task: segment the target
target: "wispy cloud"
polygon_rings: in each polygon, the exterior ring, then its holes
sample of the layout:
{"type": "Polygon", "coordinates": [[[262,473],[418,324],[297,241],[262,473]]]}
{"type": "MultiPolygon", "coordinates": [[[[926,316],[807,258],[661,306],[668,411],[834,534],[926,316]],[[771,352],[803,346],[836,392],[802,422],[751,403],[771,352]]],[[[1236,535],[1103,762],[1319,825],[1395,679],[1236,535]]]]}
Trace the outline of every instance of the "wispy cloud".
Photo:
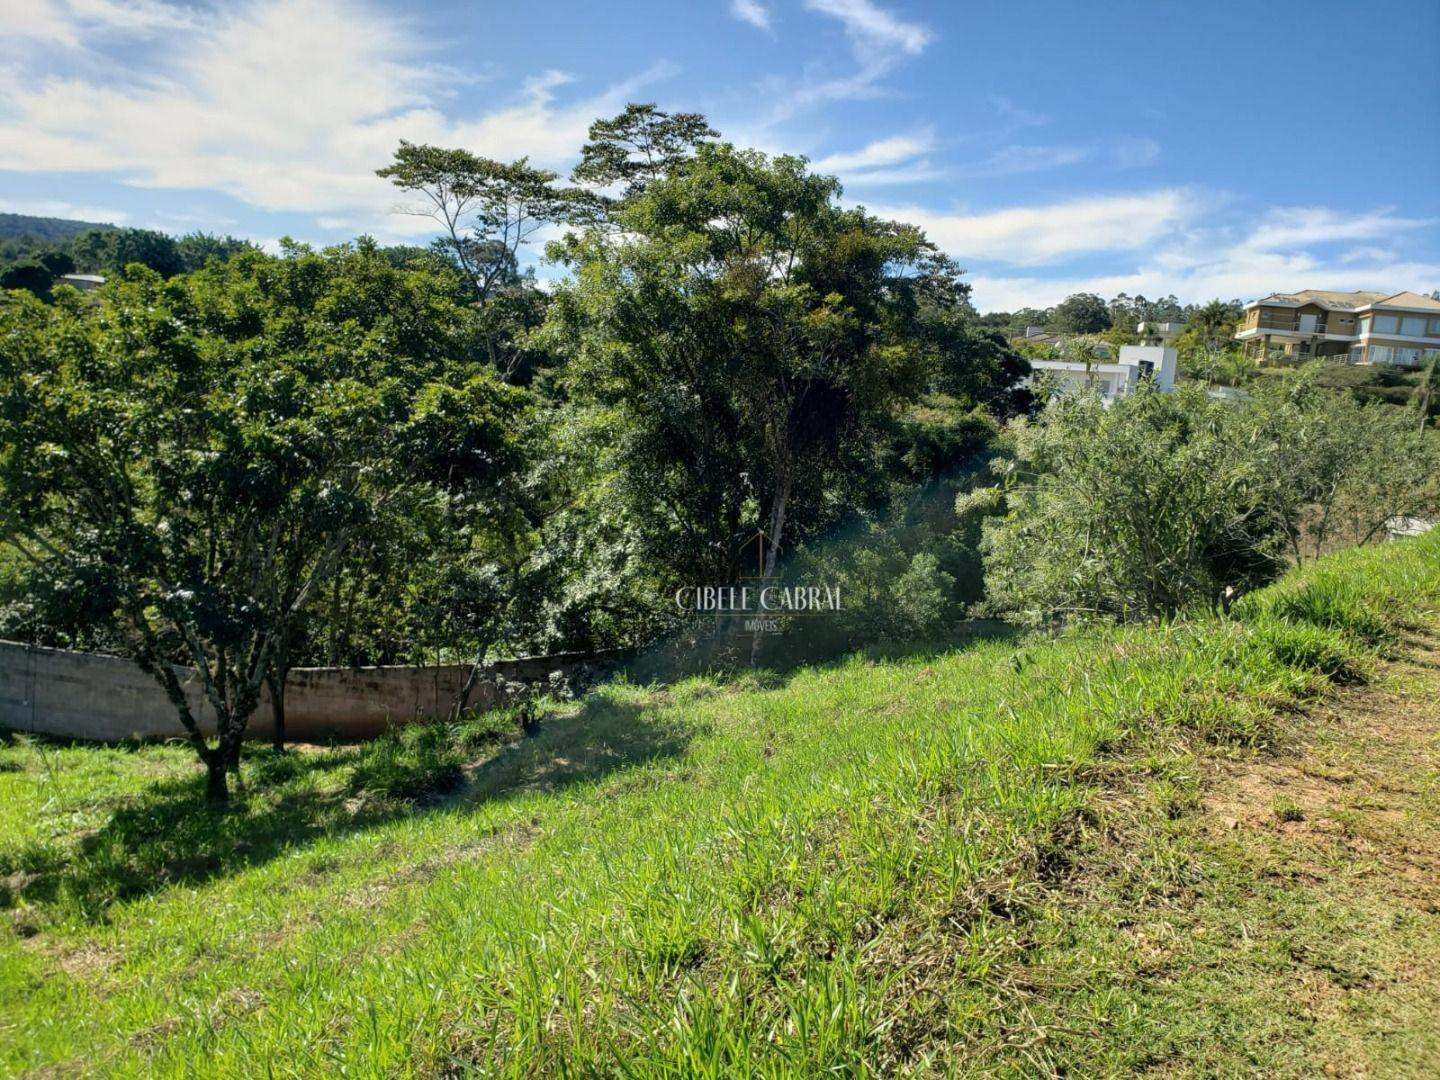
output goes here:
{"type": "Polygon", "coordinates": [[[31,46],[38,44],[72,49],[81,47],[86,38],[96,34],[144,37],[171,31],[193,29],[198,21],[196,13],[188,8],[155,0],[6,0],[0,0],[0,12],[5,28],[0,47],[8,40],[11,44],[31,46]]]}
{"type": "Polygon", "coordinates": [[[1092,152],[1087,148],[1078,146],[1050,146],[1010,145],[997,150],[982,161],[958,169],[961,175],[978,178],[985,177],[998,177],[1043,171],[1072,165],[1087,159],[1092,152]]]}
{"type": "Polygon", "coordinates": [[[899,63],[920,53],[933,40],[934,34],[921,24],[904,20],[869,0],[805,0],[806,9],[839,21],[849,41],[856,66],[854,72],[838,77],[810,73],[799,84],[780,90],[767,123],[780,123],[807,109],[830,102],[873,98],[881,95],[880,83],[899,63]]]}
{"type": "Polygon", "coordinates": [[[811,10],[833,17],[842,23],[861,61],[898,52],[912,55],[920,53],[933,39],[933,33],[918,23],[907,22],[868,0],[805,0],[805,6],[811,10]]]}
{"type": "MultiPolygon", "coordinates": [[[[1349,212],[1323,207],[1276,207],[1239,226],[1207,222],[1194,214],[1178,218],[1172,226],[1154,228],[1149,242],[1139,246],[1116,238],[1112,246],[1090,250],[1118,256],[1140,252],[1131,268],[1096,274],[1008,274],[983,271],[971,277],[976,302],[984,311],[1048,306],[1075,292],[1094,292],[1107,297],[1121,291],[1154,297],[1174,294],[1184,301],[1197,302],[1215,298],[1251,298],[1273,292],[1309,287],[1389,291],[1410,288],[1425,292],[1440,285],[1440,263],[1407,260],[1384,246],[1349,247],[1348,240],[1391,237],[1426,226],[1426,222],[1402,218],[1389,209],[1349,212]]],[[[1042,213],[1031,220],[1048,229],[1068,217],[1049,208],[1034,208],[1042,213]]],[[[943,246],[962,259],[987,257],[964,247],[953,247],[937,234],[943,246]]],[[[964,234],[949,237],[964,244],[964,234]]]]}
{"type": "Polygon", "coordinates": [[[1045,205],[1009,208],[980,214],[943,213],[916,206],[891,207],[880,211],[886,216],[921,225],[932,239],[963,261],[979,259],[1025,266],[1043,265],[1089,253],[1127,251],[1142,248],[1174,233],[1195,219],[1202,205],[1197,196],[1183,189],[1168,189],[1137,194],[1090,197],[1045,205]]]}
{"type": "MultiPolygon", "coordinates": [[[[408,232],[406,223],[390,216],[394,190],[372,172],[388,160],[399,139],[465,146],[481,154],[508,159],[527,154],[540,163],[561,167],[576,154],[594,117],[616,112],[643,87],[674,72],[663,64],[588,95],[563,95],[575,80],[563,71],[546,71],[526,81],[515,95],[473,120],[458,121],[445,112],[456,74],[427,62],[425,43],[413,37],[413,24],[349,0],[254,0],[196,25],[176,14],[168,65],[127,82],[37,76],[20,81],[0,116],[0,161],[11,170],[113,172],[140,187],[218,190],[264,210],[315,212],[383,233],[408,232]]],[[[120,25],[152,26],[169,16],[154,3],[129,9],[137,22],[127,25],[105,0],[73,0],[62,10],[48,0],[62,24],[58,38],[73,37],[82,47],[120,25]]]]}
{"type": "Polygon", "coordinates": [[[833,154],[818,159],[812,165],[817,171],[839,175],[848,187],[890,186],[936,179],[946,174],[946,170],[934,165],[927,155],[937,146],[933,128],[924,128],[913,132],[873,141],[857,150],[833,154]]]}
{"type": "Polygon", "coordinates": [[[1014,128],[1043,126],[1051,122],[1049,115],[1021,107],[1008,97],[1001,95],[991,95],[988,100],[1006,123],[1014,128]]]}
{"type": "Polygon", "coordinates": [[[1338,241],[1364,240],[1398,235],[1434,224],[1434,220],[1398,218],[1393,207],[1386,207],[1357,214],[1345,214],[1326,207],[1275,207],[1265,215],[1260,225],[1246,242],[1246,247],[1259,251],[1271,251],[1288,247],[1307,246],[1338,241]]]}
{"type": "Polygon", "coordinates": [[[1161,146],[1156,140],[1146,137],[1127,137],[1115,141],[1111,148],[1112,159],[1117,167],[1124,169],[1147,167],[1156,163],[1161,156],[1161,146]]]}
{"type": "Polygon", "coordinates": [[[834,154],[821,158],[814,163],[815,169],[825,172],[840,172],[896,165],[926,153],[933,149],[935,142],[933,128],[914,133],[894,136],[872,142],[856,151],[834,154]]]}
{"type": "Polygon", "coordinates": [[[734,17],[761,30],[769,30],[771,26],[770,13],[758,0],[732,0],[730,11],[734,17]]]}

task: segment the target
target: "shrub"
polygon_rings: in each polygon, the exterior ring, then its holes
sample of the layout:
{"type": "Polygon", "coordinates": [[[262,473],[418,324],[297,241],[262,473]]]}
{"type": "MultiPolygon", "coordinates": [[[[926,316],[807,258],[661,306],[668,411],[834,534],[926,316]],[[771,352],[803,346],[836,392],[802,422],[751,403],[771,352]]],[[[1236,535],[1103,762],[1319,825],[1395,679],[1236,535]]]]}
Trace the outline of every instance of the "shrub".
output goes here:
{"type": "Polygon", "coordinates": [[[1236,410],[1194,389],[1168,394],[1143,389],[1106,407],[1095,394],[1053,399],[1034,424],[1019,425],[1014,433],[1014,458],[1006,516],[987,520],[984,531],[986,582],[991,606],[1033,626],[1057,619],[1091,618],[1136,620],[1171,616],[1190,608],[1215,606],[1230,587],[1244,591],[1273,579],[1283,566],[1284,529],[1267,503],[1268,475],[1257,461],[1236,410]]]}

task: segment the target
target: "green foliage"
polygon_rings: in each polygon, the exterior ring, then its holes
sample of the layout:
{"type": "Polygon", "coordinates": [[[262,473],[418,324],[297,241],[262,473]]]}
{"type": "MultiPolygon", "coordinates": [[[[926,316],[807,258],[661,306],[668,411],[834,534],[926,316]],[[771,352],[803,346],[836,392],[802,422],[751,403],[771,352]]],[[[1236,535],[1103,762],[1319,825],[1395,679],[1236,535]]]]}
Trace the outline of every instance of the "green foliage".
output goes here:
{"type": "Polygon", "coordinates": [[[770,539],[772,567],[780,544],[792,548],[833,528],[847,512],[879,504],[886,479],[877,468],[892,411],[931,387],[984,398],[1008,392],[1021,367],[995,338],[961,333],[967,295],[955,269],[917,231],[839,207],[835,180],[809,174],[800,158],[774,158],[722,144],[700,143],[686,163],[615,205],[609,222],[555,246],[552,253],[575,270],[575,280],[557,289],[542,341],[564,363],[563,386],[591,440],[605,450],[592,481],[615,499],[638,549],[662,577],[732,582],[758,528],[770,539]]]}
{"type": "Polygon", "coordinates": [[[350,792],[388,800],[419,801],[435,797],[455,789],[462,782],[464,758],[448,724],[412,725],[390,729],[381,737],[365,744],[348,781],[350,792]]]}
{"type": "Polygon", "coordinates": [[[1396,410],[1368,407],[1319,389],[1309,377],[1259,392],[1246,404],[1215,403],[1194,387],[1173,395],[1141,393],[1106,406],[1093,396],[1056,400],[1033,422],[1016,428],[1009,514],[987,526],[987,581],[993,606],[1033,624],[1060,618],[1150,618],[1218,604],[1273,578],[1289,559],[1297,562],[1344,544],[1361,544],[1383,538],[1385,522],[1395,516],[1424,516],[1440,503],[1440,446],[1396,410]]]}
{"type": "Polygon", "coordinates": [[[665,113],[652,104],[629,103],[620,115],[610,119],[597,120],[589,127],[588,138],[572,176],[576,182],[601,187],[621,185],[623,198],[639,194],[647,183],[678,171],[691,157],[697,144],[718,136],[703,115],[696,113],[665,113]]]}
{"type": "Polygon", "coordinates": [[[20,302],[0,308],[0,482],[9,496],[0,512],[0,534],[38,566],[37,582],[98,576],[114,598],[116,623],[173,700],[196,749],[215,771],[232,764],[261,683],[297,621],[336,577],[348,552],[386,550],[390,536],[456,512],[478,522],[523,461],[515,426],[525,407],[524,395],[467,364],[462,310],[453,278],[395,269],[368,244],[319,253],[293,246],[282,259],[248,252],[169,282],[139,267],[107,287],[99,304],[20,302]],[[171,661],[195,666],[220,726],[219,746],[207,748],[175,682],[171,661]]]}
{"type": "Polygon", "coordinates": [[[1046,324],[1049,329],[1062,333],[1085,334],[1099,333],[1111,327],[1111,317],[1108,305],[1098,295],[1082,293],[1071,295],[1053,309],[1046,324]]]}
{"type": "Polygon", "coordinates": [[[1032,624],[1058,618],[1144,618],[1169,616],[1190,607],[1219,604],[1227,588],[1245,590],[1274,577],[1281,565],[1283,530],[1266,499],[1268,476],[1246,447],[1246,438],[1231,408],[1190,390],[1168,395],[1146,389],[1106,407],[1094,394],[1055,398],[1033,423],[1019,425],[1014,434],[1013,486],[1008,489],[1008,514],[986,524],[985,540],[987,584],[991,605],[1032,624]]]}

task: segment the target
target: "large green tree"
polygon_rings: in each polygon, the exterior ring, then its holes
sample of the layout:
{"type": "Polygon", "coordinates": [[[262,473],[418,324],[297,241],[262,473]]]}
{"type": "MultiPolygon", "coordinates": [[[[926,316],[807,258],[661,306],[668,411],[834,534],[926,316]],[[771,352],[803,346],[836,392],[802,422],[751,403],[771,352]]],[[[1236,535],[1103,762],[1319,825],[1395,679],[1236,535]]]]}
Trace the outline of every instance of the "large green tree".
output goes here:
{"type": "Polygon", "coordinates": [[[781,549],[815,534],[873,498],[884,432],[897,404],[912,399],[938,378],[972,390],[963,354],[946,332],[946,319],[968,305],[958,272],[917,230],[838,205],[838,182],[809,172],[802,158],[768,156],[721,143],[700,142],[679,167],[652,179],[611,208],[613,228],[593,228],[552,247],[552,254],[574,270],[574,280],[557,290],[543,337],[564,364],[563,389],[602,433],[608,491],[621,502],[647,561],[671,574],[733,581],[755,558],[746,548],[760,528],[767,538],[762,572],[772,574],[781,549]]]}
{"type": "Polygon", "coordinates": [[[520,466],[514,434],[524,395],[464,361],[463,310],[457,283],[449,276],[392,267],[370,244],[318,252],[292,246],[281,259],[250,252],[167,282],[152,272],[133,269],[107,289],[98,305],[73,301],[53,307],[22,300],[0,307],[0,481],[7,495],[0,517],[0,536],[52,578],[67,567],[103,574],[131,652],[163,686],[206,769],[211,800],[227,798],[225,772],[237,766],[240,743],[265,681],[288,653],[300,619],[339,571],[352,544],[375,541],[389,523],[444,516],[454,504],[479,517],[520,466]],[[172,666],[176,661],[195,668],[217,730],[207,739],[172,666]]]}

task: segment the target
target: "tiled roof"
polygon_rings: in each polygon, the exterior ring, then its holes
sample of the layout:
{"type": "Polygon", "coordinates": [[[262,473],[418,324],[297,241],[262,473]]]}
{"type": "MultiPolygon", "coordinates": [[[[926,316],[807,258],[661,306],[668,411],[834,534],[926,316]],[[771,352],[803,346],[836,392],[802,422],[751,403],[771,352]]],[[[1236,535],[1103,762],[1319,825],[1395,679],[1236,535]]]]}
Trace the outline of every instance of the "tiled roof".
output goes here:
{"type": "Polygon", "coordinates": [[[1346,292],[1311,289],[1307,289],[1289,294],[1276,293],[1257,302],[1262,304],[1268,301],[1289,304],[1315,303],[1330,310],[1354,310],[1384,299],[1389,294],[1378,292],[1360,291],[1346,292]]]}
{"type": "Polygon", "coordinates": [[[1399,308],[1413,310],[1440,311],[1440,301],[1411,291],[1405,291],[1378,299],[1372,302],[1372,307],[1383,308],[1399,308]]]}

